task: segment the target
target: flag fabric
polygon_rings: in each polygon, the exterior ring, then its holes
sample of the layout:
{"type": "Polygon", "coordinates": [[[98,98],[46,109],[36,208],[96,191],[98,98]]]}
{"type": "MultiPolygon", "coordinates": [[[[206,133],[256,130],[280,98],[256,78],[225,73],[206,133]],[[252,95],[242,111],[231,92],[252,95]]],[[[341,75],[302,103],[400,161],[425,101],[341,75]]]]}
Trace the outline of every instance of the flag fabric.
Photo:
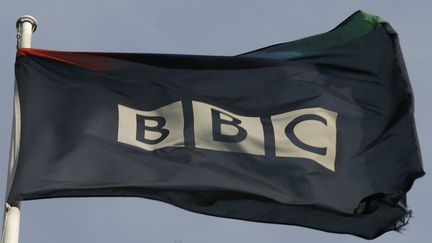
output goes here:
{"type": "Polygon", "coordinates": [[[16,79],[18,87],[20,132],[19,151],[8,196],[8,201],[15,201],[62,197],[113,196],[141,197],[163,201],[190,211],[217,216],[261,222],[297,225],[331,232],[346,233],[371,239],[391,230],[397,230],[405,224],[410,212],[407,206],[406,195],[415,179],[424,175],[413,115],[413,96],[396,34],[390,26],[377,17],[358,11],[334,29],[326,33],[272,46],[236,56],[70,52],[35,49],[19,49],[16,61],[16,79]]]}

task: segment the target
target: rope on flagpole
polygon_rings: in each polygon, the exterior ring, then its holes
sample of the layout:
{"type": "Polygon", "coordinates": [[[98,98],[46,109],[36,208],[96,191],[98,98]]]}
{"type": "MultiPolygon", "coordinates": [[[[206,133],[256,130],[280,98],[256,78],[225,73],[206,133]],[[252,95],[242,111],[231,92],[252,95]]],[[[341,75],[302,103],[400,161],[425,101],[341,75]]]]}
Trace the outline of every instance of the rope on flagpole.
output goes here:
{"type": "MultiPolygon", "coordinates": [[[[2,243],[19,243],[20,210],[20,202],[6,202],[5,207],[5,212],[3,224],[2,243]]],[[[9,192],[10,186],[14,176],[15,172],[18,150],[19,152],[20,136],[20,110],[19,99],[17,91],[16,80],[15,82],[14,105],[14,118],[11,141],[11,151],[9,164],[7,189],[6,196],[6,200],[8,200],[7,196],[9,192]]],[[[35,18],[28,15],[26,15],[19,18],[16,23],[17,33],[17,49],[24,48],[31,48],[31,43],[32,34],[37,28],[37,22],[35,18]]]]}

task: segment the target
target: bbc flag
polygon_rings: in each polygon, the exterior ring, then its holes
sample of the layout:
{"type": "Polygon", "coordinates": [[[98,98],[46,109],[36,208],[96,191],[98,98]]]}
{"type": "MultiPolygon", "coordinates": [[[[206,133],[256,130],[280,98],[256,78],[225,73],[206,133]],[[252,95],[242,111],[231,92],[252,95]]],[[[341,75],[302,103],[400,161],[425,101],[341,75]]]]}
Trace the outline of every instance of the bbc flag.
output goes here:
{"type": "Polygon", "coordinates": [[[48,51],[37,49],[19,49],[16,61],[17,99],[17,118],[20,122],[21,134],[14,176],[8,195],[9,201],[64,197],[102,196],[141,197],[163,201],[194,212],[236,219],[303,226],[331,232],[346,233],[371,239],[391,230],[399,230],[407,221],[411,213],[407,206],[406,195],[416,178],[424,175],[413,116],[413,97],[396,34],[389,25],[377,17],[358,11],[330,32],[261,49],[237,56],[219,56],[48,51]]]}

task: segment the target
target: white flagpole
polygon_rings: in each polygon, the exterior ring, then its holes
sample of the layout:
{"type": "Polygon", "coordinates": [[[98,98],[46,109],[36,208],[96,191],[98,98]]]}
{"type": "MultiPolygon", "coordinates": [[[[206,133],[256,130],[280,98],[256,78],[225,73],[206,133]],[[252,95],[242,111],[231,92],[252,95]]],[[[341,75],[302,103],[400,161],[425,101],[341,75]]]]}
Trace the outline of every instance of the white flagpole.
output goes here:
{"type": "MultiPolygon", "coordinates": [[[[19,241],[20,210],[20,202],[6,202],[2,238],[2,243],[18,243],[19,241]]],[[[14,104],[14,120],[11,147],[11,152],[9,166],[8,183],[6,195],[8,194],[15,171],[16,164],[15,164],[19,148],[20,130],[20,122],[19,99],[17,93],[16,87],[15,85],[14,104]]],[[[32,34],[37,28],[37,20],[31,16],[26,15],[19,18],[16,23],[17,33],[17,49],[22,48],[31,48],[31,40],[32,34]]]]}
{"type": "Polygon", "coordinates": [[[32,33],[37,30],[37,22],[35,18],[26,14],[18,19],[16,23],[17,33],[17,49],[22,48],[31,48],[32,33]]]}

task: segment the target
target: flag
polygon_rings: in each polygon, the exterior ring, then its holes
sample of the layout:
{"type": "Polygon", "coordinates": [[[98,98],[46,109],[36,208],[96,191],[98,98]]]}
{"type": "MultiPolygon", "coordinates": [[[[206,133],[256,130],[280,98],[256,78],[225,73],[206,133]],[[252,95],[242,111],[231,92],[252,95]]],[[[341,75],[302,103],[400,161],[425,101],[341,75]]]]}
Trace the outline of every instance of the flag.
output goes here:
{"type": "Polygon", "coordinates": [[[424,175],[413,115],[413,96],[396,35],[391,26],[377,17],[358,11],[330,32],[272,46],[236,56],[221,56],[51,51],[39,49],[20,49],[17,54],[16,71],[18,106],[16,110],[20,124],[19,150],[8,196],[9,201],[64,197],[110,196],[121,197],[140,197],[158,200],[198,213],[223,217],[261,222],[297,225],[331,232],[346,233],[370,239],[403,226],[409,217],[406,196],[415,179],[424,175]]]}

